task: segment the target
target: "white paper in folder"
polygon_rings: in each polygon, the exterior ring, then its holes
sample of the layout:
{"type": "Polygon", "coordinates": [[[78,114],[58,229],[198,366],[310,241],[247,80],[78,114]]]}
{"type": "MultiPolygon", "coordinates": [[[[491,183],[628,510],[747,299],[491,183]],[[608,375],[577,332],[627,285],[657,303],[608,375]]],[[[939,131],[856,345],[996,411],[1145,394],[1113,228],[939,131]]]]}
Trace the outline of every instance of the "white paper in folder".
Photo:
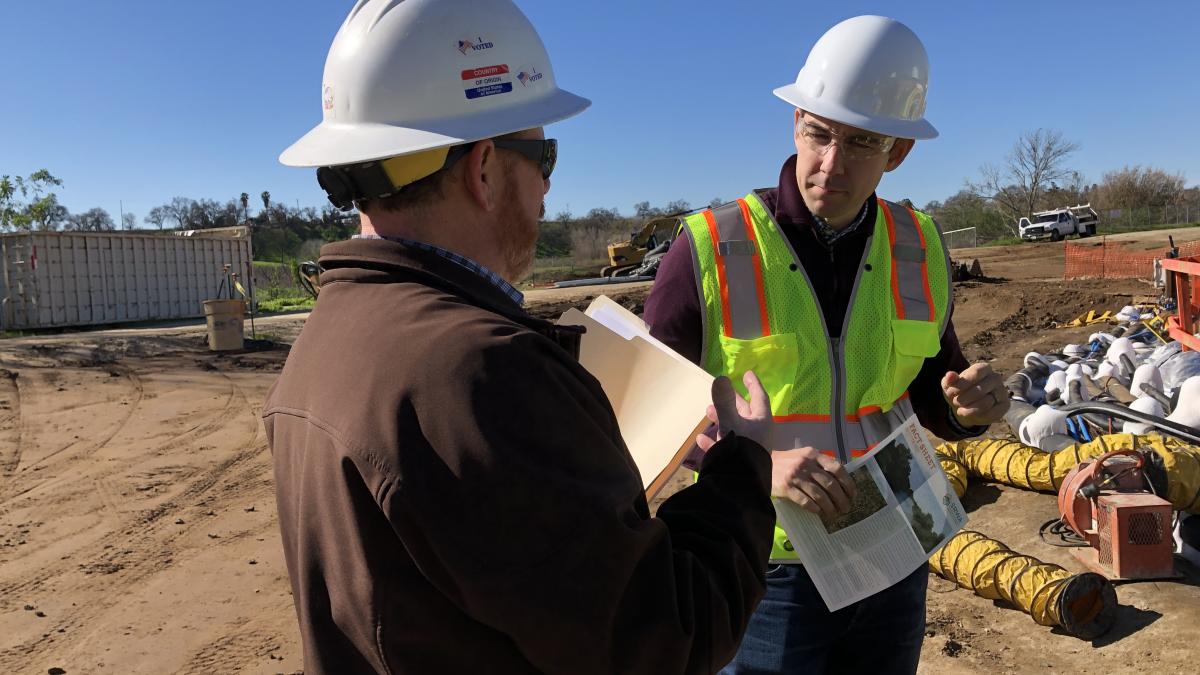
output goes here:
{"type": "Polygon", "coordinates": [[[648,499],[660,490],[679,466],[699,433],[708,425],[704,412],[711,403],[712,376],[651,336],[645,322],[604,295],[594,300],[584,313],[572,308],[563,314],[558,324],[586,326],[580,349],[580,362],[601,384],[615,412],[626,444],[640,471],[648,499]]]}

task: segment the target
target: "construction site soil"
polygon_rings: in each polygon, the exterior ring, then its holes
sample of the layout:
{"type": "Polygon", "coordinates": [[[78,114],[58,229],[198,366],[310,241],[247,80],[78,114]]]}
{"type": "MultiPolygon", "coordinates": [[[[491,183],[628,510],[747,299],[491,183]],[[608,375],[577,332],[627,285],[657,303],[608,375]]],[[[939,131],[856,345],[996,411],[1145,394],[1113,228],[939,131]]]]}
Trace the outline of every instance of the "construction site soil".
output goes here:
{"type": "MultiPolygon", "coordinates": [[[[202,325],[153,327],[10,339],[0,342],[0,673],[294,673],[302,670],[301,651],[276,522],[270,456],[260,418],[261,404],[304,321],[304,314],[260,319],[252,349],[233,355],[208,352],[202,325]]],[[[1120,584],[1117,623],[1108,634],[1090,643],[1035,624],[1029,616],[932,576],[921,673],[1040,672],[1103,673],[1195,671],[1196,644],[1200,644],[1200,573],[1180,562],[1186,577],[1178,581],[1120,584]]],[[[1117,309],[1153,289],[1136,280],[1062,280],[1062,243],[955,251],[955,259],[980,258],[988,278],[956,284],[955,326],[968,358],[989,360],[998,371],[1013,372],[1025,353],[1082,341],[1097,327],[1053,328],[1091,309],[1117,309]]],[[[1044,560],[1082,571],[1066,549],[1050,547],[1039,540],[1038,525],[1057,515],[1054,497],[975,481],[963,501],[970,512],[969,527],[1044,560]]],[[[532,292],[528,299],[532,312],[550,319],[603,293],[640,312],[650,284],[532,292]]],[[[687,480],[681,473],[666,492],[679,489],[687,480]]],[[[1174,235],[1194,238],[1199,233],[1175,230],[1174,235]]]]}

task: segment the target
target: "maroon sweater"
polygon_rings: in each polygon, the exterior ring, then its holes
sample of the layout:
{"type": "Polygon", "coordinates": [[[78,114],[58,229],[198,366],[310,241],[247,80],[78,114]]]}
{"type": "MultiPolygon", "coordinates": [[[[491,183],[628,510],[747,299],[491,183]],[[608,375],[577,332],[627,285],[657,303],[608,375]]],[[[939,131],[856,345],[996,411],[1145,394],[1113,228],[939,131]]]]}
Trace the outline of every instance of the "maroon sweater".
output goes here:
{"type": "MultiPolygon", "coordinates": [[[[868,210],[862,225],[840,238],[829,249],[817,233],[814,219],[803,200],[796,182],[795,166],[796,158],[793,154],[782,167],[778,187],[756,191],[792,245],[811,282],[827,326],[833,337],[839,337],[860,261],[867,241],[873,231],[877,209],[874,194],[868,201],[868,210]]],[[[658,271],[654,286],[646,304],[644,318],[649,325],[652,335],[697,364],[701,361],[703,326],[701,296],[697,288],[690,241],[681,235],[672,244],[658,271]]],[[[941,439],[954,440],[977,435],[986,428],[963,428],[953,419],[939,383],[948,371],[962,372],[969,365],[961,349],[951,321],[942,336],[940,353],[927,360],[909,388],[910,400],[922,425],[941,439]]]]}

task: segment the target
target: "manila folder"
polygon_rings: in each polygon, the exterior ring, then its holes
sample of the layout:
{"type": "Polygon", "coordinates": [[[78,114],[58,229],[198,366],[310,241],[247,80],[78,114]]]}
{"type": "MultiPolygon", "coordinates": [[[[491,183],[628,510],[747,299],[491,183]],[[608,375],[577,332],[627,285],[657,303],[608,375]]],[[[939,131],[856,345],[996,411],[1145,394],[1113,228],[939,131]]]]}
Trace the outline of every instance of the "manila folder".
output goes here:
{"type": "Polygon", "coordinates": [[[648,499],[662,489],[681,464],[694,443],[694,437],[709,425],[704,413],[711,402],[712,376],[648,334],[646,326],[638,317],[605,296],[599,296],[585,313],[573,308],[562,315],[558,324],[585,326],[586,332],[582,337],[579,361],[601,384],[614,410],[626,445],[638,467],[648,499]]]}

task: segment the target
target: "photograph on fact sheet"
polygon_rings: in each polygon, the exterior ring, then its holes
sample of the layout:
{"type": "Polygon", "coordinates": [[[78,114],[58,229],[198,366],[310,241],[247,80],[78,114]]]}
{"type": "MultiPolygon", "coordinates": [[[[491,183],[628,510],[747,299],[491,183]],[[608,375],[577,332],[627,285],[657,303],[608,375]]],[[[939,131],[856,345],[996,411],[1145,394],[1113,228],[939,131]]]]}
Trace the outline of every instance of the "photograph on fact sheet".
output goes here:
{"type": "Polygon", "coordinates": [[[829,517],[822,514],[821,519],[826,531],[831,534],[863,520],[869,517],[888,506],[886,498],[882,494],[871,473],[868,463],[851,472],[850,476],[856,485],[857,491],[850,508],[849,512],[835,517],[829,517]]]}
{"type": "Polygon", "coordinates": [[[899,434],[884,447],[875,452],[874,458],[897,500],[902,501],[911,498],[915,491],[927,481],[928,474],[921,464],[919,457],[909,446],[904,434],[899,434]]]}
{"type": "Polygon", "coordinates": [[[922,548],[927,554],[931,554],[947,539],[954,534],[960,524],[952,521],[948,516],[937,493],[928,486],[923,486],[915,491],[909,498],[901,500],[900,505],[913,530],[922,548]]]}

